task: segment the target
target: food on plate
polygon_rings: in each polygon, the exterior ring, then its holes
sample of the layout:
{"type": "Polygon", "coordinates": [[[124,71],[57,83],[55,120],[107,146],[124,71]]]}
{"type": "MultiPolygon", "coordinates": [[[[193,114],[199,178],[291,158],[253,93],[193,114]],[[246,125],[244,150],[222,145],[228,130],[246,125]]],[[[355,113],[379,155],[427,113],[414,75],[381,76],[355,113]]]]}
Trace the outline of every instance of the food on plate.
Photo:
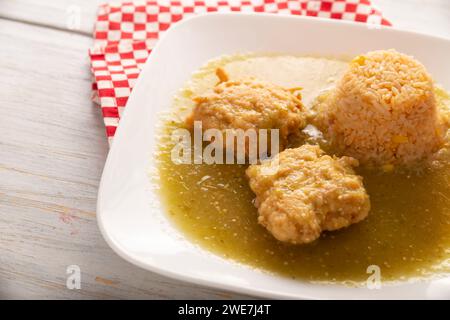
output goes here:
{"type": "Polygon", "coordinates": [[[343,154],[355,157],[363,164],[369,164],[383,166],[388,169],[395,165],[410,165],[428,157],[439,149],[443,142],[443,130],[435,97],[433,80],[421,63],[411,57],[393,50],[379,50],[358,56],[351,61],[348,69],[337,84],[336,88],[327,93],[324,102],[320,104],[317,113],[317,123],[331,141],[343,154]]]}
{"type": "Polygon", "coordinates": [[[370,201],[362,182],[362,178],[354,173],[353,168],[359,164],[355,158],[346,157],[338,158],[327,155],[318,146],[304,145],[298,148],[286,149],[270,160],[266,161],[259,165],[251,165],[246,172],[249,179],[250,187],[256,194],[256,204],[259,214],[258,221],[270,231],[276,239],[294,244],[308,243],[318,239],[322,231],[331,231],[346,227],[367,217],[370,207],[370,201]]]}
{"type": "MultiPolygon", "coordinates": [[[[379,265],[384,283],[426,278],[449,273],[450,247],[450,195],[450,94],[434,82],[420,63],[408,56],[389,50],[371,52],[354,58],[344,59],[276,54],[232,55],[212,60],[195,73],[187,84],[175,97],[173,112],[162,128],[158,157],[161,195],[169,217],[188,239],[213,252],[240,263],[295,279],[317,282],[365,285],[368,266],[379,265]],[[171,156],[174,145],[171,134],[179,129],[187,133],[186,118],[190,128],[194,120],[201,120],[204,128],[226,130],[232,128],[278,128],[283,131],[283,151],[273,158],[255,164],[173,163],[171,156]]],[[[191,155],[195,153],[195,146],[188,145],[191,155]]]]}
{"type": "Polygon", "coordinates": [[[255,79],[229,80],[223,69],[218,68],[216,73],[220,81],[211,92],[194,97],[195,106],[186,120],[188,126],[193,127],[195,121],[201,121],[203,130],[212,129],[224,130],[228,129],[232,130],[239,129],[245,130],[254,129],[259,135],[259,129],[279,129],[279,143],[281,150],[286,146],[290,135],[298,134],[305,125],[306,114],[299,96],[295,94],[295,90],[289,90],[269,82],[255,79]]]}

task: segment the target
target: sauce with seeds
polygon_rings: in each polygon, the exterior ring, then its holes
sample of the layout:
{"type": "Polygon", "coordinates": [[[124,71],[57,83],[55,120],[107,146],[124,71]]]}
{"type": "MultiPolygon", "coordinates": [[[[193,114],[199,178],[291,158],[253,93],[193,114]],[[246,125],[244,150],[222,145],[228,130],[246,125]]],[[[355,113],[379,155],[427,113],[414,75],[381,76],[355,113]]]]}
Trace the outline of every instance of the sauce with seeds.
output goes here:
{"type": "MultiPolygon", "coordinates": [[[[170,134],[173,130],[183,126],[182,121],[192,107],[191,96],[207,92],[217,81],[214,72],[217,67],[223,67],[232,80],[249,75],[287,87],[303,87],[303,100],[307,108],[318,94],[333,85],[345,69],[346,62],[339,60],[307,57],[269,56],[238,56],[226,57],[210,62],[194,75],[191,81],[175,99],[175,113],[171,120],[164,124],[158,156],[161,193],[168,215],[175,225],[192,241],[214,253],[254,267],[296,279],[357,284],[368,279],[367,268],[371,265],[380,266],[382,281],[425,277],[450,272],[450,165],[442,163],[438,168],[423,169],[416,172],[401,172],[397,170],[386,172],[357,168],[356,172],[364,177],[364,185],[370,197],[372,208],[367,219],[342,230],[323,233],[320,239],[310,244],[294,246],[280,243],[264,228],[257,223],[257,211],[253,204],[254,196],[248,185],[244,165],[173,164],[170,154],[173,144],[170,140],[170,134]]],[[[449,96],[442,90],[438,90],[440,104],[449,106],[449,96]]]]}

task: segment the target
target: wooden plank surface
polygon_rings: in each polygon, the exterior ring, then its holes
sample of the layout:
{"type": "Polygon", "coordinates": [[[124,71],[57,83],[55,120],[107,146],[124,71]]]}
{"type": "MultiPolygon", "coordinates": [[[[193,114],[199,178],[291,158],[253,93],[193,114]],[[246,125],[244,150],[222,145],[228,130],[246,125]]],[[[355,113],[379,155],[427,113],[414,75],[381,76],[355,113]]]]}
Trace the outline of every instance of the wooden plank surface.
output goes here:
{"type": "Polygon", "coordinates": [[[91,35],[96,15],[98,5],[108,1],[96,0],[8,0],[1,3],[0,8],[0,18],[8,19],[22,22],[35,24],[70,31],[87,35],[91,35]],[[80,14],[79,19],[79,26],[74,27],[73,20],[78,13],[80,14]]]}
{"type": "MultiPolygon", "coordinates": [[[[1,6],[0,17],[31,23],[40,24],[60,29],[67,29],[71,27],[71,18],[75,12],[80,12],[80,25],[72,31],[88,35],[92,34],[94,20],[98,5],[107,2],[116,2],[118,1],[95,0],[20,0],[4,0],[1,6]]],[[[378,7],[393,24],[396,27],[403,29],[438,35],[445,37],[450,38],[450,0],[371,0],[374,5],[378,7]]]]}
{"type": "Polygon", "coordinates": [[[371,0],[373,4],[381,10],[387,19],[389,19],[395,27],[402,29],[424,33],[445,37],[450,39],[450,0],[371,0]]]}
{"type": "Polygon", "coordinates": [[[240,297],[214,290],[210,290],[168,279],[135,267],[118,257],[105,243],[98,230],[95,218],[96,197],[99,180],[108,148],[99,109],[90,102],[90,76],[87,57],[87,49],[91,43],[91,39],[80,35],[48,29],[11,21],[0,20],[0,71],[0,95],[2,102],[0,109],[0,298],[207,298],[240,297]],[[70,290],[66,288],[66,267],[73,264],[81,267],[81,290],[70,290]]]}
{"type": "MultiPolygon", "coordinates": [[[[0,205],[0,298],[195,298],[247,298],[242,296],[204,288],[168,279],[135,267],[115,255],[100,236],[95,219],[95,209],[98,184],[108,149],[100,112],[90,101],[91,78],[88,65],[87,51],[92,42],[91,33],[99,0],[2,0],[0,7],[0,205]],[[66,286],[66,267],[77,264],[81,269],[81,290],[69,290],[66,286]],[[80,13],[80,24],[73,26],[73,14],[80,13]]],[[[450,0],[373,0],[396,26],[450,38],[450,0]]]]}

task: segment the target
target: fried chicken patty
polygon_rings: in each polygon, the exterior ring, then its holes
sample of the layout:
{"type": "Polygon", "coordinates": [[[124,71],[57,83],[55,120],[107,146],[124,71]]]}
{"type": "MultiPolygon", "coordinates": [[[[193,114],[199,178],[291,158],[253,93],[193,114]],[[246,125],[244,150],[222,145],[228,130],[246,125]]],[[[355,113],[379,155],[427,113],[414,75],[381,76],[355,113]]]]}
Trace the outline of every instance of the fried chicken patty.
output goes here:
{"type": "Polygon", "coordinates": [[[358,161],[350,157],[343,157],[339,158],[326,155],[318,146],[304,145],[298,148],[287,149],[277,155],[273,159],[265,161],[259,165],[250,165],[246,172],[251,188],[256,195],[255,203],[259,213],[258,222],[268,229],[276,239],[294,244],[308,243],[317,239],[324,230],[336,230],[358,222],[367,217],[370,209],[370,201],[362,182],[362,177],[355,174],[352,167],[358,166],[358,161]]]}
{"type": "Polygon", "coordinates": [[[236,81],[228,80],[227,75],[219,68],[217,74],[221,81],[213,88],[214,92],[193,98],[196,103],[191,115],[186,120],[187,125],[193,127],[194,121],[201,121],[203,130],[212,129],[217,129],[222,131],[226,129],[241,129],[245,131],[249,129],[257,130],[259,136],[259,129],[279,129],[279,145],[282,150],[287,144],[288,136],[296,133],[306,125],[305,111],[300,98],[290,91],[274,84],[254,79],[236,81]]]}

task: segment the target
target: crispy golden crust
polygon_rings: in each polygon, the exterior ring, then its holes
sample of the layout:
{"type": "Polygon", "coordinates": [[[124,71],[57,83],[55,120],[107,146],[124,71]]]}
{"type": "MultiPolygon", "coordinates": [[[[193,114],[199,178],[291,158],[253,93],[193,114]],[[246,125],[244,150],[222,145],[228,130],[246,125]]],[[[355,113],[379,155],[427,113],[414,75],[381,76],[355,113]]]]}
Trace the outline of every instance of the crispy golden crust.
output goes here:
{"type": "Polygon", "coordinates": [[[368,215],[370,208],[370,201],[362,183],[362,178],[354,173],[352,167],[358,165],[358,160],[348,157],[334,158],[327,155],[317,146],[305,145],[298,148],[285,150],[279,154],[272,160],[264,162],[260,165],[251,165],[246,171],[251,189],[256,193],[256,204],[259,214],[258,221],[270,231],[276,239],[294,244],[308,243],[317,239],[323,230],[335,230],[345,227],[362,220],[368,215]]]}
{"type": "Polygon", "coordinates": [[[260,81],[251,79],[242,81],[230,81],[224,73],[218,72],[221,80],[228,80],[221,82],[215,86],[212,93],[193,98],[196,104],[191,115],[186,119],[186,123],[191,127],[194,121],[202,121],[202,129],[217,129],[221,130],[230,129],[241,129],[245,130],[252,129],[279,129],[280,137],[280,147],[285,146],[289,135],[295,134],[306,125],[305,115],[305,111],[300,99],[290,91],[270,83],[260,81]]]}

